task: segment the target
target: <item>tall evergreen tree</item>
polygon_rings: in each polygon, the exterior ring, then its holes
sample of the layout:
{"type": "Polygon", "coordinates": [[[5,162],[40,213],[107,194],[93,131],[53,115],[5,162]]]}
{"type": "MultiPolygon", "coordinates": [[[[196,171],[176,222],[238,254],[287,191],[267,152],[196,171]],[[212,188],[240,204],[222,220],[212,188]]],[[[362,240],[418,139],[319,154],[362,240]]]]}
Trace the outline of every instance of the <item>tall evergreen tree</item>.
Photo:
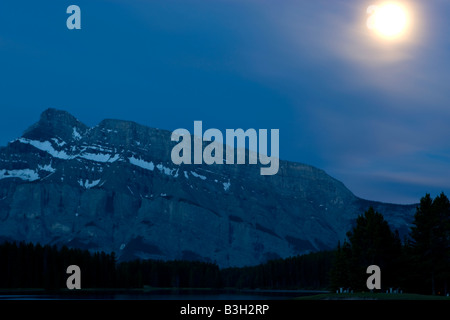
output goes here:
{"type": "Polygon", "coordinates": [[[351,261],[349,269],[350,273],[349,277],[351,287],[358,290],[362,290],[366,289],[366,281],[367,277],[366,270],[369,265],[378,265],[382,272],[382,286],[386,287],[390,286],[394,287],[398,286],[397,276],[399,269],[398,262],[402,249],[401,242],[397,232],[392,232],[387,222],[382,215],[370,207],[364,214],[359,216],[356,221],[356,226],[350,231],[347,234],[351,247],[351,261]]]}
{"type": "Polygon", "coordinates": [[[450,266],[450,203],[446,195],[442,193],[433,200],[431,199],[430,194],[426,194],[421,200],[416,212],[411,230],[411,244],[417,270],[421,277],[415,280],[420,284],[429,286],[433,295],[439,292],[448,292],[447,284],[449,277],[448,270],[450,266]]]}

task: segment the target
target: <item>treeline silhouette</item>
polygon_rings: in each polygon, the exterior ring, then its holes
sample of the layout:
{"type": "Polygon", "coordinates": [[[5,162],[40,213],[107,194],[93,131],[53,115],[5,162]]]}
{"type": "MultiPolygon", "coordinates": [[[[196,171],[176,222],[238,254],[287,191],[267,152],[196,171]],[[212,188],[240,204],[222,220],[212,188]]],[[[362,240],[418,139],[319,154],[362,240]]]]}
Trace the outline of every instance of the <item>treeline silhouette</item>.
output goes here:
{"type": "Polygon", "coordinates": [[[70,249],[64,246],[60,248],[53,246],[28,243],[5,242],[0,245],[0,288],[35,288],[54,289],[65,288],[67,278],[70,274],[66,274],[67,267],[74,264],[80,267],[82,274],[82,285],[85,287],[95,287],[110,288],[114,285],[115,273],[115,257],[114,253],[110,254],[101,253],[91,253],[86,250],[74,249],[70,249]]]}
{"type": "Polygon", "coordinates": [[[81,282],[82,288],[142,288],[146,286],[164,288],[251,288],[274,289],[291,289],[298,288],[313,289],[326,288],[329,283],[328,275],[334,256],[334,251],[319,252],[285,259],[273,260],[261,265],[252,267],[219,269],[217,264],[205,262],[191,261],[176,261],[138,260],[116,263],[115,254],[97,253],[92,253],[87,250],[76,249],[28,243],[3,242],[0,246],[0,288],[34,288],[57,289],[66,288],[66,281],[69,275],[65,272],[68,266],[74,264],[79,266],[81,270],[81,282]]]}
{"type": "Polygon", "coordinates": [[[271,260],[266,263],[257,266],[236,268],[228,268],[221,270],[222,281],[225,287],[258,289],[327,289],[330,284],[330,271],[335,255],[335,251],[321,251],[319,252],[311,253],[283,259],[271,260]]]}
{"type": "Polygon", "coordinates": [[[219,267],[215,264],[206,262],[177,260],[173,261],[147,260],[133,260],[135,261],[122,262],[117,265],[116,272],[116,286],[122,288],[141,288],[145,286],[164,288],[218,288],[222,287],[221,274],[219,267]]]}

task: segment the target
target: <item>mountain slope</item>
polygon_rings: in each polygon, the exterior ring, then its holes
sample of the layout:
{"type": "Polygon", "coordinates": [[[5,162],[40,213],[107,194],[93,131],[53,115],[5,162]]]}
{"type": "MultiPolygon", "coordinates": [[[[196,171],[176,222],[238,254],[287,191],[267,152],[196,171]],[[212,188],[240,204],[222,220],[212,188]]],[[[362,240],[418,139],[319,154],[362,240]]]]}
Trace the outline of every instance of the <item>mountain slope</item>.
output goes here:
{"type": "Polygon", "coordinates": [[[39,121],[24,132],[22,136],[0,149],[0,238],[71,246],[94,250],[115,251],[120,260],[136,258],[183,259],[214,261],[221,266],[254,265],[272,258],[288,256],[335,247],[338,240],[342,240],[355,218],[371,205],[384,214],[391,226],[402,233],[406,233],[416,207],[371,202],[357,198],[343,184],[315,167],[281,160],[278,175],[261,177],[259,165],[174,165],[169,157],[174,143],[170,139],[171,132],[150,128],[128,121],[104,120],[91,129],[65,111],[50,109],[43,112],[39,121]]]}

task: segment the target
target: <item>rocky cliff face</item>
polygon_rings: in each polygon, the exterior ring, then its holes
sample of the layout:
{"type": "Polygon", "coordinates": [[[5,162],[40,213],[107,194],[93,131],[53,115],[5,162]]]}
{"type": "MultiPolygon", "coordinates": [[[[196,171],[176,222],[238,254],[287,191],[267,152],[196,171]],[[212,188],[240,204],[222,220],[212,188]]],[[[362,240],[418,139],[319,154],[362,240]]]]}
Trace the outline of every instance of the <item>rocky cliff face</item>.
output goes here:
{"type": "Polygon", "coordinates": [[[342,240],[355,218],[371,205],[384,214],[391,226],[403,233],[407,230],[414,214],[414,207],[370,202],[355,197],[344,185],[321,170],[303,164],[281,161],[278,174],[271,176],[260,176],[260,165],[174,165],[169,157],[174,143],[170,138],[171,132],[145,127],[132,122],[106,119],[91,129],[66,112],[49,108],[41,115],[40,121],[24,132],[23,136],[11,142],[0,150],[0,237],[4,239],[23,240],[114,252],[122,260],[136,258],[185,259],[217,262],[221,266],[240,266],[257,264],[276,257],[286,257],[336,246],[338,240],[342,240]]]}

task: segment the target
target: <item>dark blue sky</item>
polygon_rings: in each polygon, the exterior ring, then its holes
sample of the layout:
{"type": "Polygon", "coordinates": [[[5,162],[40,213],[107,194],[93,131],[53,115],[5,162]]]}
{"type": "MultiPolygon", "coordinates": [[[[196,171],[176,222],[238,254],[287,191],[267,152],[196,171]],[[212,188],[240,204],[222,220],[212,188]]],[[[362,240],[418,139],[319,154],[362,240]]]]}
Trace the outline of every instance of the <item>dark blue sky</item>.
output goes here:
{"type": "Polygon", "coordinates": [[[379,1],[318,0],[314,1],[226,0],[125,0],[25,1],[17,0],[0,2],[0,146],[19,136],[27,127],[37,121],[41,112],[49,107],[67,110],[91,127],[106,117],[132,120],[148,126],[166,129],[186,128],[193,131],[193,120],[202,120],[204,128],[280,129],[280,157],[284,159],[306,163],[323,169],[346,185],[358,196],[369,199],[400,203],[416,203],[427,191],[433,195],[443,191],[450,196],[450,78],[450,27],[446,21],[450,11],[450,3],[442,0],[402,1],[413,14],[409,35],[402,40],[389,42],[375,37],[366,27],[367,7],[379,1]],[[81,7],[82,30],[68,30],[66,8],[73,3],[81,7]]]}

